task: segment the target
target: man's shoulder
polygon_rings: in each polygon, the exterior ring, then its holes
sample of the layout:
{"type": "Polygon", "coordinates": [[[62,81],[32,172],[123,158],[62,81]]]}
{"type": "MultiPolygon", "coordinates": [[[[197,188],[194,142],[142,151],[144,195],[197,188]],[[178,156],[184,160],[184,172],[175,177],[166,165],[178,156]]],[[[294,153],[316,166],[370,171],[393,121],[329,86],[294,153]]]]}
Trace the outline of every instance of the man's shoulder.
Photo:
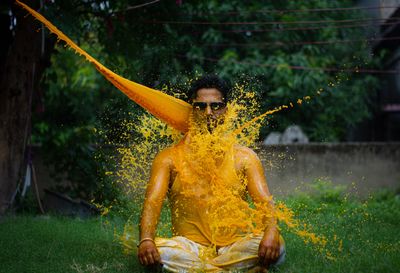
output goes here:
{"type": "Polygon", "coordinates": [[[257,156],[256,152],[252,149],[248,147],[242,145],[238,145],[238,144],[234,146],[234,149],[237,154],[253,156],[257,156]]]}
{"type": "Polygon", "coordinates": [[[176,154],[175,148],[176,147],[173,146],[165,148],[158,153],[155,158],[154,161],[166,164],[173,164],[174,159],[174,155],[176,154]]]}
{"type": "Polygon", "coordinates": [[[234,146],[235,154],[236,158],[242,161],[246,161],[259,160],[258,156],[254,150],[248,147],[240,145],[236,145],[234,146]]]}

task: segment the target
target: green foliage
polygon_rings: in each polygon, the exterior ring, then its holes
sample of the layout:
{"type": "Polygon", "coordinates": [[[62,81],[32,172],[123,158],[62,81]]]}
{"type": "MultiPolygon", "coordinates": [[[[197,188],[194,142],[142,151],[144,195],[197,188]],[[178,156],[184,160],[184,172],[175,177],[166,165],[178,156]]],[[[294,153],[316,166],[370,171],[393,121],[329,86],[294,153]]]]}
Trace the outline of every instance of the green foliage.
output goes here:
{"type": "Polygon", "coordinates": [[[39,207],[36,195],[35,196],[34,190],[31,185],[31,187],[26,191],[26,195],[24,197],[20,196],[18,196],[16,200],[16,204],[18,204],[15,211],[18,213],[29,214],[35,214],[39,212],[39,207]]]}
{"type": "MultiPolygon", "coordinates": [[[[272,130],[282,130],[292,123],[301,125],[313,141],[335,141],[344,139],[348,128],[368,117],[370,110],[370,99],[377,87],[378,82],[375,76],[366,74],[331,72],[318,69],[320,67],[351,69],[358,67],[368,68],[378,66],[379,56],[370,57],[370,50],[365,41],[365,30],[359,27],[337,27],[344,24],[325,23],[321,24],[299,24],[298,21],[326,21],[359,19],[369,17],[357,10],[337,12],[273,12],[274,10],[291,9],[308,9],[344,7],[352,6],[353,2],[348,0],[334,1],[324,1],[272,1],[271,3],[232,1],[222,4],[216,1],[188,1],[179,6],[166,2],[154,4],[141,9],[134,9],[107,17],[107,22],[113,26],[112,32],[107,28],[99,28],[99,40],[111,57],[107,59],[106,64],[129,78],[153,87],[161,88],[164,84],[179,87],[197,74],[216,73],[228,79],[233,83],[245,82],[248,88],[258,92],[261,98],[261,112],[291,102],[309,95],[313,96],[311,100],[295,109],[279,113],[270,118],[270,126],[262,129],[262,137],[272,130]],[[353,43],[309,44],[295,44],[302,41],[327,41],[358,40],[353,43]],[[318,27],[318,30],[282,30],[282,28],[318,27]],[[310,70],[294,70],[292,65],[310,68],[310,70]],[[326,92],[316,97],[316,92],[322,88],[326,92]],[[260,24],[239,24],[242,22],[260,22],[260,24]],[[220,26],[220,22],[239,23],[220,26]],[[196,24],[196,22],[206,22],[210,24],[196,24]],[[173,22],[195,22],[178,24],[173,22]],[[272,24],[264,22],[285,22],[272,24]]],[[[117,1],[110,1],[110,9],[124,9],[123,5],[117,1]]]]}
{"type": "MultiPolygon", "coordinates": [[[[121,111],[121,107],[127,108],[128,103],[122,95],[115,92],[110,92],[111,87],[107,85],[101,75],[94,70],[91,65],[69,50],[57,47],[57,54],[52,56],[52,64],[46,71],[43,82],[46,91],[37,107],[38,111],[33,114],[33,127],[32,142],[40,144],[47,165],[54,167],[53,176],[57,181],[56,190],[69,193],[73,197],[79,197],[87,199],[101,198],[95,195],[102,189],[101,197],[105,195],[109,198],[114,198],[117,194],[118,189],[103,186],[100,182],[103,178],[101,174],[102,168],[106,166],[108,162],[96,162],[95,157],[101,159],[101,155],[98,151],[96,144],[96,126],[99,122],[98,113],[108,112],[105,110],[112,107],[121,111]],[[67,184],[62,182],[65,178],[72,182],[67,184]]],[[[115,124],[118,121],[117,116],[113,115],[115,124]]],[[[114,125],[107,123],[110,128],[114,125]]],[[[113,109],[113,113],[118,112],[113,109]]]]}
{"type": "MultiPolygon", "coordinates": [[[[277,113],[269,118],[268,126],[262,128],[262,137],[275,130],[282,130],[291,124],[300,124],[312,141],[344,141],[348,128],[367,118],[370,112],[371,97],[377,88],[378,80],[374,75],[357,73],[322,71],[319,67],[353,68],[358,67],[371,68],[379,66],[380,56],[370,56],[369,48],[365,42],[320,44],[294,44],[301,41],[333,41],[365,38],[365,29],[357,27],[338,27],[334,23],[314,24],[298,24],[297,21],[319,21],[348,20],[369,17],[359,11],[323,12],[272,12],[276,10],[350,7],[354,2],[349,0],[329,1],[227,1],[183,1],[182,6],[170,1],[162,1],[139,8],[129,8],[141,3],[134,1],[90,1],[75,0],[49,2],[43,10],[46,16],[75,41],[112,70],[128,78],[143,84],[160,89],[165,85],[171,86],[179,92],[184,92],[187,88],[186,83],[197,75],[205,73],[217,73],[233,83],[242,83],[257,93],[260,100],[260,111],[264,111],[309,96],[312,98],[297,107],[277,113]],[[260,24],[240,24],[222,25],[218,22],[260,22],[260,24]],[[320,27],[316,30],[282,30],[282,28],[320,27]],[[215,24],[175,24],[172,22],[209,22],[215,24]],[[311,70],[296,70],[290,66],[303,66],[311,70]],[[316,97],[316,92],[322,88],[326,90],[316,97]],[[266,22],[284,22],[270,24],[266,22]]],[[[97,183],[104,180],[103,171],[110,162],[102,162],[103,155],[96,154],[92,143],[102,148],[110,142],[123,144],[120,122],[141,112],[137,107],[102,78],[84,59],[58,46],[43,82],[45,113],[35,113],[33,129],[33,142],[42,144],[49,162],[56,164],[56,174],[66,172],[75,185],[68,187],[78,196],[94,197],[101,200],[112,200],[118,193],[107,183],[97,183]],[[107,139],[97,139],[93,128],[99,128],[105,132],[107,139]],[[99,160],[98,164],[92,160],[95,155],[99,160]]]]}

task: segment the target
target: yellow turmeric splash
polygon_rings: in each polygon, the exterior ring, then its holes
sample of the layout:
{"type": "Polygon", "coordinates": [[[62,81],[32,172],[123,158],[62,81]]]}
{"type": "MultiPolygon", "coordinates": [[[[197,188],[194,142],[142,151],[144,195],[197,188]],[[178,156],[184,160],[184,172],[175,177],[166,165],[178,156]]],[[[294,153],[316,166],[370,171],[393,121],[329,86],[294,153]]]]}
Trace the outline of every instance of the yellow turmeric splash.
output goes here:
{"type": "MultiPolygon", "coordinates": [[[[270,199],[262,203],[252,203],[246,192],[247,182],[245,176],[235,169],[235,150],[242,146],[253,146],[258,138],[261,122],[253,122],[251,118],[257,113],[258,105],[253,92],[245,92],[244,86],[235,86],[235,99],[228,105],[228,109],[222,122],[210,133],[205,122],[195,121],[191,115],[189,130],[185,137],[174,132],[154,118],[148,116],[141,119],[143,123],[135,128],[143,135],[145,140],[134,147],[129,147],[119,150],[121,157],[120,169],[117,173],[120,182],[124,184],[128,183],[133,201],[141,205],[143,201],[144,191],[149,179],[148,175],[151,162],[157,152],[168,146],[172,146],[179,159],[176,169],[177,175],[173,181],[168,199],[173,229],[172,234],[186,234],[191,230],[190,239],[205,245],[210,245],[210,254],[217,245],[227,245],[236,240],[238,236],[250,233],[261,233],[265,230],[269,218],[274,218],[285,225],[294,233],[303,238],[305,243],[312,243],[322,252],[328,240],[323,236],[319,236],[310,231],[310,227],[303,224],[295,218],[294,213],[281,202],[275,203],[275,209],[271,210],[270,199]],[[170,140],[160,144],[160,140],[166,137],[170,140]]],[[[125,234],[121,237],[123,245],[129,245],[125,238],[133,239],[130,235],[125,234]]],[[[157,236],[165,236],[164,232],[159,232],[157,236]]],[[[165,231],[165,226],[157,228],[165,231]]],[[[331,256],[325,251],[326,257],[331,256]]],[[[170,223],[161,222],[165,225],[170,223]]]]}
{"type": "MultiPolygon", "coordinates": [[[[126,95],[154,115],[180,132],[187,132],[185,138],[174,146],[175,151],[180,154],[176,172],[180,175],[175,180],[172,187],[176,187],[174,193],[169,196],[171,205],[173,223],[191,222],[186,220],[192,216],[193,224],[197,226],[201,236],[211,243],[211,247],[218,245],[227,245],[237,236],[248,233],[261,233],[266,227],[269,218],[274,218],[285,224],[305,241],[324,247],[328,241],[323,237],[316,235],[294,218],[293,212],[282,203],[276,204],[274,209],[270,206],[272,199],[261,203],[251,204],[246,195],[247,180],[235,167],[236,148],[242,146],[251,146],[257,138],[261,122],[267,115],[289,108],[286,104],[276,108],[254,118],[255,110],[254,99],[254,93],[244,92],[243,88],[236,86],[239,91],[239,97],[228,105],[228,110],[220,124],[210,133],[205,124],[193,119],[191,115],[191,106],[185,102],[163,93],[128,80],[116,74],[105,67],[78,46],[41,15],[17,0],[18,4],[27,10],[69,46],[93,64],[97,70],[126,95]],[[181,202],[186,199],[197,200],[197,204],[181,202]],[[194,206],[197,212],[192,214],[194,206]],[[191,139],[187,143],[184,139],[191,139]]],[[[151,160],[157,151],[177,141],[180,134],[153,117],[145,116],[140,124],[128,124],[143,136],[144,140],[133,147],[117,148],[120,157],[118,170],[112,174],[118,177],[118,182],[132,199],[143,200],[143,191],[148,179],[148,171],[151,160]],[[160,144],[160,137],[169,140],[160,144]]],[[[131,248],[133,240],[131,228],[126,228],[124,234],[121,238],[126,248],[131,248]]],[[[299,105],[311,98],[308,96],[297,100],[299,105]]],[[[173,225],[178,229],[191,228],[184,225],[173,225]]],[[[290,108],[295,105],[290,101],[290,108]]],[[[181,230],[174,230],[175,234],[181,230]]]]}

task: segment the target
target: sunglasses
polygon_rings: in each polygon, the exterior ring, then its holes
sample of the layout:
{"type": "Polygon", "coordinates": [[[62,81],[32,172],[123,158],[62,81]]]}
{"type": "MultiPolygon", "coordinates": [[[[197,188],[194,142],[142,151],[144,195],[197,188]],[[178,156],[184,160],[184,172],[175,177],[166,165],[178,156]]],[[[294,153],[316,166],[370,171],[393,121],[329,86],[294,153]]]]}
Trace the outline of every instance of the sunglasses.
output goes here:
{"type": "Polygon", "coordinates": [[[209,105],[212,111],[215,111],[220,110],[226,107],[226,104],[223,102],[212,102],[208,103],[204,102],[193,102],[192,105],[195,110],[200,110],[204,111],[209,105]]]}

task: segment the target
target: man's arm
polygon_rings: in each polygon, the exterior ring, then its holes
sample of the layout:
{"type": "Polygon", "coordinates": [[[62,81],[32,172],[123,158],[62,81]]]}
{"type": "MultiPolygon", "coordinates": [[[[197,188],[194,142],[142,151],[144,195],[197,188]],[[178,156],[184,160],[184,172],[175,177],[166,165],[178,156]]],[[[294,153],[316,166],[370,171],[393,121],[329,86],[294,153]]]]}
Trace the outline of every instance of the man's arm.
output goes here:
{"type": "MultiPolygon", "coordinates": [[[[243,158],[245,159],[245,173],[247,180],[247,189],[254,203],[264,206],[268,206],[270,210],[274,211],[274,206],[270,192],[266,181],[262,164],[255,152],[248,148],[242,151],[246,154],[243,158]]],[[[259,253],[258,253],[261,263],[267,266],[275,261],[279,257],[280,249],[279,231],[275,217],[269,217],[266,221],[267,227],[265,231],[259,247],[259,253]]]]}
{"type": "Polygon", "coordinates": [[[152,265],[160,262],[160,256],[155,245],[154,240],[157,224],[164,199],[168,190],[172,161],[170,154],[170,149],[166,149],[156,156],[153,162],[151,174],[149,183],[147,187],[146,195],[142,212],[140,226],[140,241],[138,249],[138,257],[142,265],[152,265]]]}

